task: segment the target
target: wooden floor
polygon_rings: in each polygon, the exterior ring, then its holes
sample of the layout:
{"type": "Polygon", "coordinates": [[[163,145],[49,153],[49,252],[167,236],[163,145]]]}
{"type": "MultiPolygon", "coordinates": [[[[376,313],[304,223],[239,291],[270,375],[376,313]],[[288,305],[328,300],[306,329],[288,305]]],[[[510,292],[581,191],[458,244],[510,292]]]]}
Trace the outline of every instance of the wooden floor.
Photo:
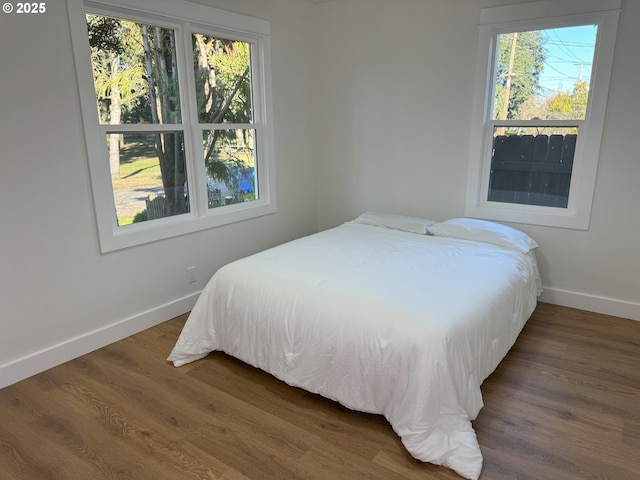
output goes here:
{"type": "MultiPolygon", "coordinates": [[[[453,471],[412,460],[383,417],[349,411],[335,403],[288,386],[263,373],[222,354],[213,354],[199,362],[177,369],[165,361],[185,320],[183,316],[9,387],[0,391],[0,479],[74,479],[83,480],[116,479],[356,479],[460,479],[453,471]]],[[[640,479],[640,323],[540,303],[513,349],[483,387],[485,406],[474,424],[484,458],[482,479],[622,479],[640,479]]]]}

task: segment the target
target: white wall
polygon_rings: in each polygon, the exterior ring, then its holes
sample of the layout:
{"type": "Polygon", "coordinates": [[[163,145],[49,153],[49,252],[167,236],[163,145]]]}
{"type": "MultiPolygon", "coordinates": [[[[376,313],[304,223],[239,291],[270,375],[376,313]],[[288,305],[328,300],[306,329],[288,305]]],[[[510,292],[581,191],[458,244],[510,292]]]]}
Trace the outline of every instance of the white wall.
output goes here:
{"type": "Polygon", "coordinates": [[[316,231],[316,171],[308,150],[311,132],[305,113],[312,110],[311,76],[313,64],[307,53],[312,49],[310,32],[314,6],[298,0],[208,0],[209,5],[269,20],[272,34],[272,67],[278,212],[274,215],[104,255],[99,254],[81,123],[65,1],[47,2],[47,13],[39,15],[0,14],[0,222],[2,230],[0,239],[0,387],[190,309],[197,293],[212,273],[225,262],[316,231]],[[197,266],[197,284],[187,284],[186,267],[197,266]]]}
{"type": "MultiPolygon", "coordinates": [[[[463,215],[467,171],[469,122],[479,14],[482,7],[523,2],[505,0],[337,0],[317,7],[322,28],[318,33],[320,105],[318,118],[319,158],[319,227],[328,228],[367,210],[394,211],[440,219],[463,215]]],[[[585,231],[523,225],[514,225],[531,234],[540,243],[539,258],[546,291],[542,300],[640,319],[640,254],[638,249],[640,234],[640,156],[638,149],[640,98],[637,91],[640,65],[635,59],[640,41],[640,1],[623,0],[617,44],[590,229],[585,231]]]]}

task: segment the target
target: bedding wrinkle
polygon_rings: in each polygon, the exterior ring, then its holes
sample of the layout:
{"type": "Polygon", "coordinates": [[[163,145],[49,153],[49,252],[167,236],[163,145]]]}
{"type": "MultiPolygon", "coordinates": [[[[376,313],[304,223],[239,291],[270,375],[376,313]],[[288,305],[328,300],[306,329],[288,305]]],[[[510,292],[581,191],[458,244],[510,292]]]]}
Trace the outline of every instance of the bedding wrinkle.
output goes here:
{"type": "Polygon", "coordinates": [[[535,307],[538,292],[535,259],[518,251],[482,242],[432,236],[360,224],[346,224],[239,260],[222,268],[212,277],[195,305],[169,358],[177,367],[219,349],[290,384],[324,396],[354,410],[384,415],[410,454],[420,460],[446,466],[468,479],[478,479],[482,466],[481,452],[471,423],[483,406],[480,385],[506,354],[535,307]]]}

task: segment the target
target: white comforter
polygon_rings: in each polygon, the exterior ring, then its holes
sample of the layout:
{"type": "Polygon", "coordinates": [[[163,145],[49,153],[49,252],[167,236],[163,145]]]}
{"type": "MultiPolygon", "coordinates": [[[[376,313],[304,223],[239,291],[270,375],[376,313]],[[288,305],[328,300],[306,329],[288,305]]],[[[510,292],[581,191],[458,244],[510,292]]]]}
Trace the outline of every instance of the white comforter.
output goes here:
{"type": "Polygon", "coordinates": [[[345,224],[339,227],[303,238],[229,264],[214,274],[195,306],[169,358],[177,366],[202,358],[212,351],[221,350],[269,373],[290,384],[327,397],[353,409],[384,415],[411,454],[417,459],[450,467],[466,478],[475,479],[479,477],[483,461],[472,423],[483,405],[480,385],[507,353],[536,305],[538,288],[535,256],[491,244],[416,234],[359,224],[345,224]]]}

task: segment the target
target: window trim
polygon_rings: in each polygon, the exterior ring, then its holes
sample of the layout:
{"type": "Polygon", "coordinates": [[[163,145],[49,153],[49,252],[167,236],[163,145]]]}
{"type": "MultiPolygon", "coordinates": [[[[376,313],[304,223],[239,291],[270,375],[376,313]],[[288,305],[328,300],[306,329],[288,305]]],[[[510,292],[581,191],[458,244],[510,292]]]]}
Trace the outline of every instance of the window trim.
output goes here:
{"type": "Polygon", "coordinates": [[[67,5],[82,119],[100,250],[105,253],[250,219],[276,212],[275,177],[272,124],[270,27],[267,21],[185,1],[164,0],[67,0],[67,5]],[[192,208],[190,213],[119,227],[117,223],[115,202],[112,188],[107,149],[104,140],[104,132],[115,127],[100,125],[95,106],[95,95],[85,17],[87,11],[145,21],[175,29],[176,37],[180,36],[178,55],[186,60],[178,64],[182,114],[182,123],[130,127],[126,125],[117,126],[117,130],[180,130],[184,132],[185,151],[189,189],[193,193],[192,208]],[[193,125],[195,104],[185,111],[185,103],[194,100],[194,87],[189,84],[194,74],[189,71],[190,37],[192,31],[214,33],[230,39],[248,42],[251,46],[251,73],[253,85],[253,120],[251,124],[256,133],[257,182],[259,190],[259,198],[250,202],[240,203],[212,209],[206,208],[206,187],[199,185],[205,164],[197,156],[197,136],[200,126],[197,122],[193,125]]]}
{"type": "Polygon", "coordinates": [[[465,212],[466,216],[493,220],[587,230],[589,225],[609,87],[621,0],[566,0],[562,2],[544,1],[481,9],[474,90],[465,212]],[[571,121],[581,127],[576,147],[567,209],[563,208],[495,202],[486,200],[489,181],[491,157],[491,141],[488,134],[497,121],[490,118],[493,101],[493,74],[495,63],[495,45],[498,34],[516,30],[543,29],[584,24],[598,24],[598,37],[592,70],[589,104],[585,120],[571,121]]]}

